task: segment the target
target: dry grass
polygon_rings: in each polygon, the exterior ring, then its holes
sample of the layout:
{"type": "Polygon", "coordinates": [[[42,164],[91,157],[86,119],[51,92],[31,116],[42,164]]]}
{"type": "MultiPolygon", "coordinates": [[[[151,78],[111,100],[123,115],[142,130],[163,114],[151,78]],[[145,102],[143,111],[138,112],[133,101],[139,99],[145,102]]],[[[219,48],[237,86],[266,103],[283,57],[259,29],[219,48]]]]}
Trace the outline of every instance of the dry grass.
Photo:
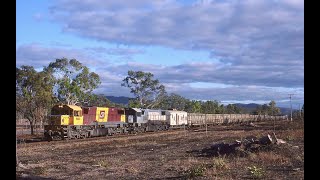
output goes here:
{"type": "Polygon", "coordinates": [[[24,176],[58,179],[170,179],[251,179],[255,178],[272,179],[304,179],[304,130],[303,122],[295,122],[281,121],[276,123],[275,132],[278,137],[288,142],[287,144],[275,145],[264,148],[257,152],[246,152],[239,154],[233,154],[226,156],[202,156],[198,153],[193,153],[208,147],[217,142],[231,142],[242,139],[249,135],[262,136],[273,133],[273,122],[261,122],[256,124],[260,126],[256,128],[238,125],[228,126],[217,126],[209,127],[207,134],[203,129],[193,130],[189,130],[187,133],[183,131],[174,131],[113,137],[105,137],[81,140],[18,144],[17,150],[20,161],[26,167],[22,168],[17,168],[17,178],[24,176]]]}

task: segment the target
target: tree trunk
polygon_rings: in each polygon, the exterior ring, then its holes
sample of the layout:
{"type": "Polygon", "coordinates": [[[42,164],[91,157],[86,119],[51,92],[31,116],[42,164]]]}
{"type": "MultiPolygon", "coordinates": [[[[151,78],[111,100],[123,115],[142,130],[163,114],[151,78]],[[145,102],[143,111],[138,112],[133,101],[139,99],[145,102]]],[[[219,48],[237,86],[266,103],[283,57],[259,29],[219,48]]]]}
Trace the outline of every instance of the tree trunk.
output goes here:
{"type": "Polygon", "coordinates": [[[17,152],[17,136],[16,139],[16,166],[20,165],[19,164],[19,162],[17,152]]]}
{"type": "Polygon", "coordinates": [[[34,135],[34,125],[31,120],[30,122],[29,120],[30,123],[31,135],[34,135]]]}

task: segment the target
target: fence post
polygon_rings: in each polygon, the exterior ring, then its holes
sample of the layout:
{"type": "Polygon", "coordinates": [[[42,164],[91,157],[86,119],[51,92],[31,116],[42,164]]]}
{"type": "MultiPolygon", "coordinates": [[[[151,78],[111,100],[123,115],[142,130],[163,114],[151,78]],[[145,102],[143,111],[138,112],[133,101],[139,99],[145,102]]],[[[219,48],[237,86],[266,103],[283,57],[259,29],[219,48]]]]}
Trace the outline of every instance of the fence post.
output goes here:
{"type": "Polygon", "coordinates": [[[205,114],[205,121],[206,131],[206,135],[208,138],[207,131],[207,114],[205,114]]]}

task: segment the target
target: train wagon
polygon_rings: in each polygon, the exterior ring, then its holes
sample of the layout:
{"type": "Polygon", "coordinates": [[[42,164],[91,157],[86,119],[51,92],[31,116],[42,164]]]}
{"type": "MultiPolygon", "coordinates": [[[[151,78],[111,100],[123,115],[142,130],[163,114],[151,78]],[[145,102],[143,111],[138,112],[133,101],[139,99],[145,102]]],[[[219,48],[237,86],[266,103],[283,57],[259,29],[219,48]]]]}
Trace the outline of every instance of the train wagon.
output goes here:
{"type": "Polygon", "coordinates": [[[187,117],[188,113],[184,111],[171,110],[167,110],[165,111],[166,115],[166,119],[167,121],[170,125],[171,126],[178,126],[187,125],[188,123],[188,119],[187,117]]]}

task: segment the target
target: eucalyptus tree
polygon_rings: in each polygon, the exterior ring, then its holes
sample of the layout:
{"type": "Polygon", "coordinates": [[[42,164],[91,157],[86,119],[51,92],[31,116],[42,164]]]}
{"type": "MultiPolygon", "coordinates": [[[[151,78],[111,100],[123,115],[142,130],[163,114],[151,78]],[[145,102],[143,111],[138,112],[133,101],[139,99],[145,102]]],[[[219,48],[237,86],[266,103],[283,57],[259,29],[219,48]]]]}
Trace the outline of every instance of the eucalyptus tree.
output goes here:
{"type": "Polygon", "coordinates": [[[224,113],[224,107],[221,103],[221,106],[220,104],[217,100],[211,101],[210,100],[208,101],[202,102],[201,107],[201,112],[207,114],[217,114],[224,113]]]}
{"type": "Polygon", "coordinates": [[[181,111],[185,109],[186,105],[189,100],[177,94],[173,93],[169,94],[171,95],[166,95],[163,99],[163,101],[157,106],[155,106],[155,108],[166,109],[174,109],[179,110],[181,111]]]}
{"type": "Polygon", "coordinates": [[[268,110],[269,108],[269,115],[279,115],[281,113],[280,108],[276,107],[276,103],[273,99],[271,102],[270,100],[269,106],[268,110]]]}
{"type": "Polygon", "coordinates": [[[201,113],[201,107],[202,109],[201,105],[201,101],[194,100],[191,100],[187,101],[187,102],[185,106],[185,109],[183,109],[189,113],[201,113]]]}
{"type": "Polygon", "coordinates": [[[29,121],[31,129],[31,134],[34,135],[34,125],[38,122],[43,122],[48,111],[54,100],[52,88],[54,82],[53,82],[48,73],[44,71],[38,72],[31,66],[21,66],[20,68],[16,67],[16,112],[20,114],[29,121]]]}
{"type": "Polygon", "coordinates": [[[85,66],[81,63],[75,59],[68,60],[67,58],[62,58],[60,59],[56,59],[55,62],[51,62],[48,66],[43,69],[51,75],[55,82],[54,86],[54,90],[55,94],[59,100],[59,101],[67,104],[72,105],[83,102],[83,101],[87,100],[93,90],[101,83],[99,75],[93,72],[90,72],[89,68],[85,66]]]}
{"type": "Polygon", "coordinates": [[[152,108],[160,104],[163,100],[166,95],[166,93],[165,86],[161,84],[160,83],[158,79],[154,79],[153,80],[154,76],[151,72],[135,71],[129,70],[127,76],[123,79],[123,83],[120,85],[122,86],[130,88],[130,92],[133,93],[136,98],[138,102],[140,107],[148,108],[152,108]]]}
{"type": "Polygon", "coordinates": [[[254,111],[253,112],[254,114],[261,115],[277,115],[281,114],[280,108],[276,107],[276,102],[272,100],[268,104],[258,105],[254,111]]]}
{"type": "Polygon", "coordinates": [[[236,105],[234,104],[228,104],[225,108],[226,113],[231,114],[240,114],[242,111],[242,109],[236,105]]]}

